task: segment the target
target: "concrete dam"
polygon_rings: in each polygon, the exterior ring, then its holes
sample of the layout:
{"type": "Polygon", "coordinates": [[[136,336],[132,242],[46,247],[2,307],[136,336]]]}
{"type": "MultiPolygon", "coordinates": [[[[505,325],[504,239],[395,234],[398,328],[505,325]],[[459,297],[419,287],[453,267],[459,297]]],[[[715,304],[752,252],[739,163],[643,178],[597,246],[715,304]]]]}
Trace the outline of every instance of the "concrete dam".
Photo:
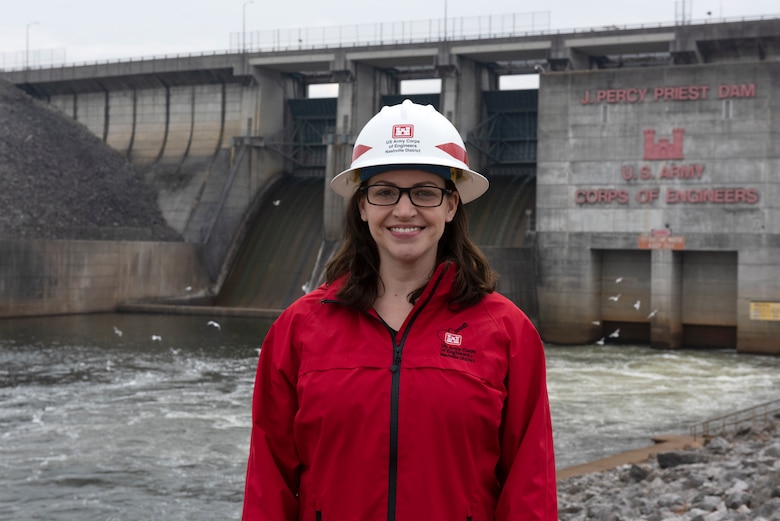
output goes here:
{"type": "MultiPolygon", "coordinates": [[[[280,176],[269,188],[267,196],[261,199],[257,213],[249,223],[247,236],[243,240],[235,262],[214,303],[219,306],[282,309],[303,294],[304,288],[320,281],[322,264],[335,246],[335,242],[321,249],[324,229],[321,216],[324,187],[321,178],[311,177],[280,176]]],[[[496,181],[490,194],[478,207],[469,206],[470,227],[496,268],[503,265],[505,272],[511,269],[525,276],[503,281],[503,285],[530,314],[536,311],[533,252],[525,243],[525,234],[516,230],[525,230],[529,218],[525,211],[533,208],[533,183],[518,188],[519,178],[505,177],[496,181]],[[507,207],[516,211],[506,212],[507,207]]]]}
{"type": "MultiPolygon", "coordinates": [[[[281,309],[314,283],[341,233],[343,202],[324,187],[348,162],[356,133],[381,106],[409,98],[434,105],[462,131],[472,167],[488,176],[492,186],[486,197],[467,206],[472,232],[502,277],[499,288],[535,318],[544,339],[552,343],[588,343],[613,338],[660,347],[726,347],[745,352],[780,353],[780,152],[778,135],[780,107],[780,18],[729,22],[599,30],[562,34],[495,35],[475,40],[379,43],[357,47],[288,49],[2,72],[0,77],[60,109],[128,158],[158,194],[158,202],[168,223],[186,237],[203,272],[196,277],[216,305],[281,309]],[[540,73],[539,91],[499,90],[502,76],[540,73]],[[435,78],[442,86],[436,94],[402,96],[403,81],[435,78]],[[308,98],[309,87],[327,83],[339,86],[336,98],[308,98]]],[[[149,290],[143,297],[185,297],[169,288],[149,290]]]]}

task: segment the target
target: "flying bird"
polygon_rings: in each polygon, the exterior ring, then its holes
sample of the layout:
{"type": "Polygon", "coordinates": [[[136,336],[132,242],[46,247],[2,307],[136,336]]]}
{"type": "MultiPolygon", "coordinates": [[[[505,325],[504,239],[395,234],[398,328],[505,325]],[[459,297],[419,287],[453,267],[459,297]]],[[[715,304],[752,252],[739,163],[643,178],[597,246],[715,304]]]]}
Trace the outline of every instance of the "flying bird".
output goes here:
{"type": "Polygon", "coordinates": [[[617,302],[620,298],[623,295],[621,294],[616,294],[618,295],[610,296],[609,299],[610,301],[617,302]]]}
{"type": "Polygon", "coordinates": [[[597,326],[601,324],[601,322],[597,320],[598,321],[592,321],[593,326],[594,325],[598,325],[597,326]]]}
{"type": "Polygon", "coordinates": [[[218,322],[211,320],[207,322],[208,327],[209,326],[211,326],[219,330],[221,330],[221,326],[218,322]]]}
{"type": "Polygon", "coordinates": [[[656,315],[658,311],[657,309],[654,309],[648,314],[647,319],[651,319],[656,315]]]}
{"type": "Polygon", "coordinates": [[[619,328],[614,331],[614,332],[609,335],[610,338],[618,338],[619,336],[620,329],[619,328]]]}
{"type": "Polygon", "coordinates": [[[596,342],[597,345],[604,345],[605,343],[605,338],[603,337],[597,341],[596,342]]]}
{"type": "Polygon", "coordinates": [[[275,206],[279,206],[281,201],[278,199],[276,200],[275,200],[271,203],[275,206]]]}
{"type": "Polygon", "coordinates": [[[162,340],[161,336],[157,335],[152,335],[151,338],[152,341],[160,341],[162,340]]]}
{"type": "Polygon", "coordinates": [[[640,300],[638,300],[633,304],[634,309],[639,310],[641,306],[641,304],[640,300]]]}
{"type": "Polygon", "coordinates": [[[615,283],[620,284],[622,282],[623,278],[622,275],[621,277],[617,277],[615,280],[615,283]]]}
{"type": "Polygon", "coordinates": [[[118,327],[114,326],[113,327],[113,331],[118,337],[122,337],[123,333],[118,327]]]}

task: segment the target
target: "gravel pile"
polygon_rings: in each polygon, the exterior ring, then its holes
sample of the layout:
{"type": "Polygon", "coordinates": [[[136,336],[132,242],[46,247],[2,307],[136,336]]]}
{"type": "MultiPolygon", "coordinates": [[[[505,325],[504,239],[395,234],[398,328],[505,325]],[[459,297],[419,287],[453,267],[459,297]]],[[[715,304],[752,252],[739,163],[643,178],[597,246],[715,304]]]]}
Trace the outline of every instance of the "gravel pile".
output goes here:
{"type": "Polygon", "coordinates": [[[586,520],[615,521],[643,520],[652,521],[780,521],[780,419],[776,418],[762,426],[745,429],[735,434],[713,438],[702,448],[697,450],[661,453],[641,465],[628,465],[604,472],[571,478],[559,482],[559,520],[564,521],[586,520]]]}
{"type": "Polygon", "coordinates": [[[95,136],[85,127],[5,81],[0,80],[0,209],[0,239],[132,240],[181,241],[180,235],[166,224],[157,204],[155,194],[135,171],[130,163],[95,136]]]}

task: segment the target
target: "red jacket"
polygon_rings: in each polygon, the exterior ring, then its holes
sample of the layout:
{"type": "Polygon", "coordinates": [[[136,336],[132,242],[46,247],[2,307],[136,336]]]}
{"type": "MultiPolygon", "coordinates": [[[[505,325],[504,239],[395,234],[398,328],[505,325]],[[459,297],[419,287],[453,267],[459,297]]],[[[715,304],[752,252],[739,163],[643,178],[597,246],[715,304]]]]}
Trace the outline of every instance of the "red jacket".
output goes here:
{"type": "Polygon", "coordinates": [[[321,287],[295,302],[274,323],[261,347],[252,408],[253,423],[243,511],[243,521],[426,521],[557,520],[554,456],[543,347],[533,323],[511,302],[497,293],[486,296],[479,304],[457,311],[450,310],[446,301],[457,268],[450,263],[439,266],[399,332],[395,333],[372,311],[363,313],[336,300],[336,284],[321,287]]]}

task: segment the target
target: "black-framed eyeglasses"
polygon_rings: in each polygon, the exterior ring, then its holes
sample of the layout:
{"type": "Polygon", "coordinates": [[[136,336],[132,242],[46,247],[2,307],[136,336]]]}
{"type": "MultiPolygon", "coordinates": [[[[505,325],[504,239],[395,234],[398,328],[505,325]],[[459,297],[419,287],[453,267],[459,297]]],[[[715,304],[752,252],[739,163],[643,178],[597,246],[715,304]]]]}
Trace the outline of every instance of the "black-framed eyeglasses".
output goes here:
{"type": "Polygon", "coordinates": [[[414,206],[427,208],[441,206],[445,195],[452,194],[453,190],[449,189],[432,186],[418,186],[407,188],[403,188],[390,185],[375,184],[362,187],[361,190],[365,193],[367,202],[370,204],[378,206],[391,206],[397,204],[400,200],[402,194],[406,193],[414,206]]]}

